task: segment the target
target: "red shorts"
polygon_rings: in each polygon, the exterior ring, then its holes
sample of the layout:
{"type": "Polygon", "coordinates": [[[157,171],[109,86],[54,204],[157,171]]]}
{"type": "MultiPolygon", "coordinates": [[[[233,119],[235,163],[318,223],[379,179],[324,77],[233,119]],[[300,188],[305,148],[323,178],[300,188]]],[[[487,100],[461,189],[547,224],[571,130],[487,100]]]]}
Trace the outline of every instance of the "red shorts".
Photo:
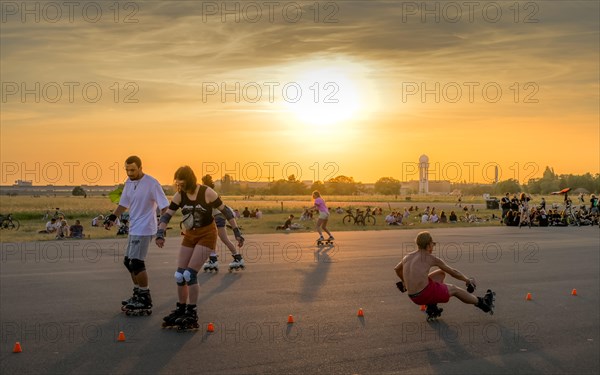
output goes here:
{"type": "Polygon", "coordinates": [[[420,292],[415,296],[409,296],[414,303],[420,305],[426,305],[440,303],[447,303],[450,297],[447,285],[443,283],[436,282],[429,278],[429,282],[427,286],[420,292]]]}

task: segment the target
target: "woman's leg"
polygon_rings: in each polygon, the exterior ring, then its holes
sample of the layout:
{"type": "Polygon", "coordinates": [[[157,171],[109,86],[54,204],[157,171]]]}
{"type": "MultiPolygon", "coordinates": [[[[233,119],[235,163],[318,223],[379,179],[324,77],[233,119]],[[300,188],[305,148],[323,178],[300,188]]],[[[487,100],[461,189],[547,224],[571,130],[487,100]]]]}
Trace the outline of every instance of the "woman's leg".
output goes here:
{"type": "MultiPolygon", "coordinates": [[[[201,245],[197,245],[193,251],[190,258],[186,268],[194,270],[196,273],[200,270],[202,266],[206,261],[210,253],[215,251],[207,247],[201,245]]],[[[199,286],[196,282],[188,287],[189,297],[188,295],[189,304],[195,305],[197,301],[199,293],[199,286]]]]}
{"type": "Polygon", "coordinates": [[[329,237],[333,237],[331,233],[327,228],[328,219],[320,219],[323,221],[322,226],[322,230],[326,232],[329,236],[329,237]]]}
{"type": "Polygon", "coordinates": [[[320,234],[320,237],[323,237],[323,235],[321,227],[324,221],[323,219],[318,219],[316,225],[316,229],[319,234],[320,234]]]}
{"type": "MultiPolygon", "coordinates": [[[[193,253],[194,253],[194,248],[187,247],[181,246],[178,257],[177,264],[178,268],[178,272],[183,273],[187,268],[193,253]]],[[[178,285],[177,289],[178,295],[178,302],[183,304],[187,304],[188,294],[188,287],[185,283],[182,285],[178,285]]]]}

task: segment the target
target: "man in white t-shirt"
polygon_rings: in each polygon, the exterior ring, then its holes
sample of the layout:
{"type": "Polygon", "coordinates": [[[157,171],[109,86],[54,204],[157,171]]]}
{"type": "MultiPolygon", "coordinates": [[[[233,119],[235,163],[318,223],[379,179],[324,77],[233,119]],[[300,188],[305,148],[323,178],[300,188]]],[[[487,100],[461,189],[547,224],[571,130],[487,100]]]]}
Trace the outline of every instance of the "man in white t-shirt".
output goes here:
{"type": "Polygon", "coordinates": [[[145,260],[152,237],[157,232],[157,219],[156,212],[158,207],[163,214],[168,207],[169,203],[159,182],[154,178],[142,172],[142,162],[138,156],[130,156],[125,162],[125,168],[128,178],[125,183],[118,207],[108,218],[104,228],[110,229],[118,218],[125,210],[129,210],[129,227],[128,244],[124,259],[125,266],[130,273],[134,286],[132,297],[121,302],[124,308],[130,310],[151,309],[152,303],[148,283],[148,277],[145,266],[145,260]]]}

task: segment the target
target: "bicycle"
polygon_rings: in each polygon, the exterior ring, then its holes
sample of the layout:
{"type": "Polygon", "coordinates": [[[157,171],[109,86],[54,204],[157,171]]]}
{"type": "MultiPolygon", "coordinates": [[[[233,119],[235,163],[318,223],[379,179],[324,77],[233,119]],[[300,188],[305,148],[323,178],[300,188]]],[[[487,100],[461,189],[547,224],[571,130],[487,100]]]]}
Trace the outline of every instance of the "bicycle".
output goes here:
{"type": "Polygon", "coordinates": [[[45,215],[43,216],[42,220],[54,219],[58,220],[60,217],[65,218],[65,214],[60,211],[60,208],[55,208],[55,211],[53,215],[51,217],[49,211],[46,211],[45,215]]]}
{"type": "Polygon", "coordinates": [[[12,214],[8,214],[7,216],[0,215],[0,229],[17,230],[20,228],[20,222],[12,217],[12,214]]]}
{"type": "Polygon", "coordinates": [[[343,224],[347,225],[351,223],[357,225],[376,225],[376,218],[370,213],[370,209],[367,209],[366,213],[359,209],[358,208],[355,216],[351,209],[346,210],[347,214],[343,219],[343,224]]]}
{"type": "Polygon", "coordinates": [[[572,203],[570,199],[569,199],[566,204],[565,212],[565,216],[567,224],[569,225],[573,225],[580,226],[580,222],[578,212],[575,212],[572,203]]]}

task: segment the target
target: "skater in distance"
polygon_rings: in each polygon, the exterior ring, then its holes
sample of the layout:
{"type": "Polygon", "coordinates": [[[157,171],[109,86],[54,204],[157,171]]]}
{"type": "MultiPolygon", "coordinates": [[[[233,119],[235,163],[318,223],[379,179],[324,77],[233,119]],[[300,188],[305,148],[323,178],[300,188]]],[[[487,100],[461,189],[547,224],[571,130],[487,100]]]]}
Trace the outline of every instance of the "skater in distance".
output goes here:
{"type": "Polygon", "coordinates": [[[467,277],[457,270],[447,265],[443,260],[432,254],[435,244],[430,233],[426,231],[419,233],[416,238],[417,250],[408,254],[396,265],[395,272],[401,280],[397,285],[403,291],[408,292],[409,297],[416,305],[427,305],[427,316],[440,315],[442,310],[437,307],[437,303],[447,303],[452,296],[467,304],[472,304],[486,312],[493,313],[493,300],[494,294],[489,288],[484,297],[478,297],[472,294],[476,286],[476,280],[472,277],[467,277]],[[443,283],[447,274],[464,282],[469,291],[454,285],[443,283]],[[431,267],[439,267],[436,271],[430,272],[431,267]]]}
{"type": "MultiPolygon", "coordinates": [[[[218,236],[222,243],[230,250],[233,260],[229,265],[229,271],[235,270],[245,269],[245,264],[242,256],[236,248],[234,244],[229,240],[227,233],[225,216],[218,209],[214,208],[212,212],[217,229],[218,236]]],[[[217,253],[214,252],[210,254],[209,259],[203,266],[203,270],[211,272],[213,271],[218,272],[219,269],[217,253]]],[[[215,186],[211,176],[208,174],[202,177],[202,184],[214,190],[215,186]]]]}
{"type": "Polygon", "coordinates": [[[192,169],[188,166],[182,166],[175,172],[174,179],[177,190],[167,210],[161,217],[155,241],[158,247],[162,248],[165,243],[165,232],[167,225],[177,210],[181,208],[184,216],[184,235],[178,255],[176,271],[174,275],[177,285],[178,303],[172,313],[164,318],[163,326],[176,326],[181,329],[198,328],[196,307],[199,291],[197,273],[206,261],[210,253],[215,253],[217,238],[217,230],[213,216],[213,208],[218,209],[233,228],[233,232],[240,248],[244,244],[244,239],[233,215],[233,211],[224,204],[218,194],[210,187],[197,184],[197,179],[192,169]]]}
{"type": "Polygon", "coordinates": [[[325,202],[318,191],[315,190],[312,194],[312,198],[314,199],[314,205],[308,210],[317,209],[319,212],[319,216],[316,225],[316,229],[320,236],[317,240],[317,243],[320,244],[325,241],[323,234],[323,230],[330,236],[325,242],[331,243],[335,240],[331,233],[327,228],[327,225],[330,214],[325,202]]]}

